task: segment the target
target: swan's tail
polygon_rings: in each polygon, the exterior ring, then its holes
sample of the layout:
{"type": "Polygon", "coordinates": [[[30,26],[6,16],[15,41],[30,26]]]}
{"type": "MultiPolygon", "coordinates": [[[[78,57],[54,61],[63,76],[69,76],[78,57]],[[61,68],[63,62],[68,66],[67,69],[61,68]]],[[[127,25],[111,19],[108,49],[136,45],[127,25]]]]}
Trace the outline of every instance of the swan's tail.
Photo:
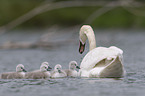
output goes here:
{"type": "Polygon", "coordinates": [[[103,77],[102,78],[104,77],[107,78],[105,77],[110,78],[119,78],[123,77],[124,73],[124,69],[121,61],[118,55],[115,59],[114,57],[114,60],[108,65],[100,72],[99,77],[103,77]]]}

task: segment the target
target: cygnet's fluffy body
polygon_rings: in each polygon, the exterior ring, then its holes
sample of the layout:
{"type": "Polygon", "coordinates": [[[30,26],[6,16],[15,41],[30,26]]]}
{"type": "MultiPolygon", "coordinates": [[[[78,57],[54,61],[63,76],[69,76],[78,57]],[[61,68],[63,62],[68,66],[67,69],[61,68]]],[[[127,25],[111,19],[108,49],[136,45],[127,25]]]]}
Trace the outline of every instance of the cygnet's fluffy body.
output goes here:
{"type": "Polygon", "coordinates": [[[62,66],[59,64],[58,64],[54,67],[54,71],[52,71],[51,76],[51,78],[63,78],[67,76],[66,72],[63,70],[62,71],[62,66]]]}
{"type": "Polygon", "coordinates": [[[25,71],[24,66],[25,65],[19,64],[16,66],[16,72],[10,72],[2,73],[0,77],[2,79],[23,79],[25,76],[26,69],[25,71]]]}
{"type": "Polygon", "coordinates": [[[39,70],[37,71],[27,72],[25,76],[26,79],[45,79],[50,78],[51,75],[49,71],[50,69],[51,68],[46,65],[41,65],[40,68],[40,72],[39,70]]]}
{"type": "Polygon", "coordinates": [[[78,72],[74,69],[78,68],[76,69],[80,69],[80,68],[77,63],[76,61],[71,61],[69,64],[69,69],[65,69],[64,71],[65,71],[68,77],[78,77],[78,72]]]}

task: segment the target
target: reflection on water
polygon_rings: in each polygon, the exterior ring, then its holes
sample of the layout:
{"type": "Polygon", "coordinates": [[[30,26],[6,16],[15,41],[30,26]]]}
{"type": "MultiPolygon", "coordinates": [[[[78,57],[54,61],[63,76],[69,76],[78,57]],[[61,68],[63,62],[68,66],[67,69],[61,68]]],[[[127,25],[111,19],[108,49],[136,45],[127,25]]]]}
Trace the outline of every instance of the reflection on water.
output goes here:
{"type": "MultiPolygon", "coordinates": [[[[145,45],[144,40],[145,42],[145,33],[141,32],[126,32],[126,33],[121,31],[109,33],[106,31],[101,31],[103,32],[96,33],[96,37],[97,45],[103,46],[107,46],[114,45],[119,47],[124,50],[124,66],[126,70],[126,74],[127,73],[125,77],[120,79],[104,78],[66,78],[56,79],[40,80],[42,79],[36,80],[31,79],[17,80],[5,80],[1,79],[0,82],[0,92],[1,96],[14,96],[18,95],[23,96],[31,96],[29,95],[38,96],[59,96],[57,95],[66,96],[72,96],[76,95],[83,96],[91,96],[89,95],[96,96],[144,96],[145,92],[144,90],[145,88],[145,63],[144,65],[145,59],[145,50],[144,52],[145,45]]],[[[64,69],[68,68],[68,63],[72,60],[76,60],[80,64],[81,60],[88,50],[88,45],[85,52],[81,56],[78,52],[78,33],[76,32],[71,32],[69,33],[62,33],[66,35],[65,36],[61,35],[60,37],[56,36],[58,40],[61,38],[65,39],[69,39],[73,37],[73,42],[70,42],[70,44],[65,45],[55,48],[47,50],[35,49],[27,49],[19,50],[21,49],[13,50],[0,50],[0,72],[16,71],[15,70],[15,66],[20,63],[24,64],[26,70],[31,71],[37,69],[39,69],[40,64],[44,61],[48,61],[49,62],[51,67],[53,67],[53,69],[56,64],[60,64],[64,67],[62,68],[64,69]]],[[[10,37],[11,33],[7,34],[5,34],[1,39],[0,37],[0,42],[5,41],[9,38],[10,39],[21,39],[17,33],[16,37],[17,36],[20,38],[16,38],[14,34],[10,37]]],[[[31,34],[31,36],[28,36],[27,40],[30,40],[34,41],[39,34],[31,34]]],[[[29,35],[25,33],[25,36],[29,35]]]]}

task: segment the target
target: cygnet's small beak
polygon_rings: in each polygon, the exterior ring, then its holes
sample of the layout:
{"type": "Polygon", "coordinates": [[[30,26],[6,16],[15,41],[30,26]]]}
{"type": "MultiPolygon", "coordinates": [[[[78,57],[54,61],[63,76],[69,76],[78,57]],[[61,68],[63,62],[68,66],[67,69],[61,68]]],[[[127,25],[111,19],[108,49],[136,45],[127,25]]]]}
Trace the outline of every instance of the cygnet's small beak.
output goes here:
{"type": "Polygon", "coordinates": [[[58,69],[58,72],[61,73],[61,70],[58,69]]]}
{"type": "Polygon", "coordinates": [[[23,72],[27,72],[23,67],[22,71],[23,69],[23,72]]]}
{"type": "Polygon", "coordinates": [[[80,69],[80,67],[78,66],[75,67],[78,69],[80,69]]]}
{"type": "Polygon", "coordinates": [[[47,71],[51,71],[53,69],[49,66],[48,65],[47,71]]]}
{"type": "Polygon", "coordinates": [[[80,41],[79,52],[81,55],[83,53],[85,48],[85,44],[81,44],[83,43],[80,41]]]}

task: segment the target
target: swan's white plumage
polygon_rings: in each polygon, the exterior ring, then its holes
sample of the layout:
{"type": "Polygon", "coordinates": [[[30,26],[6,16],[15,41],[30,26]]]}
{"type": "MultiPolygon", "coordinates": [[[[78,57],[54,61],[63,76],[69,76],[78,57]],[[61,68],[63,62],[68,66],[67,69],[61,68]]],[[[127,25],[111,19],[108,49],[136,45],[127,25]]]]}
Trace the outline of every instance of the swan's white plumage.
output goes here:
{"type": "Polygon", "coordinates": [[[112,58],[111,59],[116,57],[117,56],[122,56],[120,55],[124,52],[118,51],[119,50],[122,50],[120,49],[116,47],[116,49],[119,49],[117,50],[114,49],[115,48],[109,47],[110,48],[102,47],[98,47],[94,49],[90,51],[89,51],[83,59],[81,63],[81,67],[80,65],[81,69],[84,69],[89,70],[93,68],[97,63],[106,58],[110,58],[108,59],[112,58]]]}
{"type": "Polygon", "coordinates": [[[97,64],[103,60],[106,60],[105,62],[107,62],[107,60],[111,63],[111,61],[117,57],[119,57],[120,62],[122,63],[123,61],[121,60],[123,60],[122,56],[123,58],[122,53],[124,52],[120,49],[114,46],[112,46],[108,48],[104,47],[98,47],[88,52],[84,58],[83,59],[81,63],[80,69],[81,77],[92,77],[92,76],[92,74],[96,74],[94,75],[93,76],[94,77],[99,77],[99,74],[102,73],[100,72],[104,70],[107,65],[105,65],[101,67],[102,66],[98,67],[94,67],[98,65],[97,64]]]}
{"type": "MultiPolygon", "coordinates": [[[[94,33],[92,27],[88,25],[83,25],[80,30],[80,40],[83,45],[86,40],[86,38],[88,38],[90,51],[89,51],[83,59],[81,63],[79,73],[81,77],[122,77],[124,73],[123,62],[123,51],[121,49],[114,46],[108,47],[110,48],[103,47],[99,47],[95,48],[96,44],[94,33]]],[[[81,49],[80,51],[82,51],[81,49]]]]}

